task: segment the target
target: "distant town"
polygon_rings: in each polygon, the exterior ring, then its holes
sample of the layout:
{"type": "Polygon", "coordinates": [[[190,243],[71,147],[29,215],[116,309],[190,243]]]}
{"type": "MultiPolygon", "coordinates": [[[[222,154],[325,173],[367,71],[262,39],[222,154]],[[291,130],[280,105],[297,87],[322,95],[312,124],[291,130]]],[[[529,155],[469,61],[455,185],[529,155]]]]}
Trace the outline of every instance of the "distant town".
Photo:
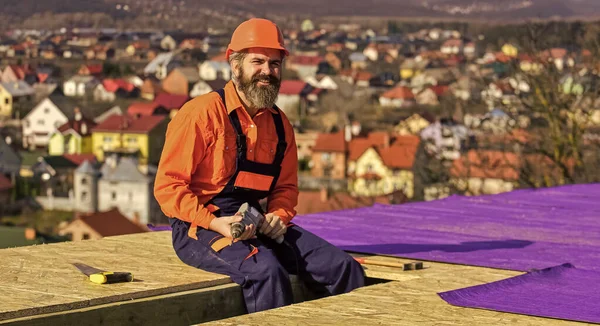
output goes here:
{"type": "MultiPolygon", "coordinates": [[[[483,34],[470,35],[456,29],[426,28],[404,33],[394,23],[378,30],[351,23],[317,23],[306,18],[298,28],[285,28],[284,35],[291,55],[285,60],[278,105],[295,125],[298,150],[300,198],[296,209],[299,215],[367,206],[440,199],[456,194],[471,195],[494,194],[517,189],[599,181],[600,114],[597,31],[591,29],[569,45],[547,47],[539,46],[535,26],[521,26],[530,29],[531,40],[505,40],[491,47],[483,34]]],[[[224,87],[232,73],[224,54],[232,31],[212,28],[203,33],[122,31],[115,28],[63,28],[56,30],[14,29],[0,37],[0,248],[61,241],[75,241],[148,231],[148,224],[160,225],[168,223],[153,195],[154,178],[164,142],[167,125],[186,101],[224,87]]]]}

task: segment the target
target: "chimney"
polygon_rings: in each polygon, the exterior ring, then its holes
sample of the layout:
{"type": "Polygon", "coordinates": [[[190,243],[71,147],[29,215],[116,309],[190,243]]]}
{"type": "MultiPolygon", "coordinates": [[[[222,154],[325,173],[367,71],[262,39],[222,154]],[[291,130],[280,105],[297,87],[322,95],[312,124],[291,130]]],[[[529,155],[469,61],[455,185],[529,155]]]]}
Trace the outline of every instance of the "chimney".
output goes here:
{"type": "Polygon", "coordinates": [[[36,238],[36,230],[32,228],[26,228],[25,231],[25,236],[26,240],[35,240],[36,238]]]}
{"type": "Polygon", "coordinates": [[[352,130],[350,125],[345,125],[344,130],[344,138],[346,142],[350,142],[352,139],[352,130]]]}
{"type": "Polygon", "coordinates": [[[82,115],[80,110],[77,106],[74,110],[74,117],[75,121],[81,121],[82,119],[82,115]]]}
{"type": "Polygon", "coordinates": [[[352,135],[356,137],[357,136],[360,134],[362,128],[360,122],[358,121],[353,121],[352,124],[352,135]]]}
{"type": "Polygon", "coordinates": [[[320,198],[321,202],[327,202],[329,198],[328,198],[329,196],[327,187],[321,187],[320,192],[320,198]]]}

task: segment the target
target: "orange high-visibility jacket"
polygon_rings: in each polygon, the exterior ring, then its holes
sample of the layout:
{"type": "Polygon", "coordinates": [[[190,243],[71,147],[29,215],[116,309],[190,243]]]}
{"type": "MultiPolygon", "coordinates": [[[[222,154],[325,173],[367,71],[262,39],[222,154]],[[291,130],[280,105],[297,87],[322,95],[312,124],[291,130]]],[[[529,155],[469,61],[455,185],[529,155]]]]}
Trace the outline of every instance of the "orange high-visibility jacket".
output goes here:
{"type": "MultiPolygon", "coordinates": [[[[214,216],[215,207],[205,207],[205,203],[222,190],[235,171],[236,153],[236,134],[229,120],[228,113],[237,109],[243,133],[247,135],[247,160],[263,163],[272,163],[275,155],[278,139],[271,112],[277,114],[275,109],[261,109],[252,119],[244,108],[231,81],[225,87],[227,110],[222,103],[218,94],[214,92],[194,98],[185,104],[169,124],[167,129],[166,138],[155,181],[154,194],[164,213],[169,217],[176,218],[207,229],[214,216]]],[[[286,225],[296,214],[295,208],[298,198],[298,167],[297,150],[293,127],[282,111],[287,147],[282,164],[281,174],[274,189],[268,197],[267,212],[277,214],[286,225]]],[[[254,183],[267,182],[258,174],[255,180],[246,180],[254,183]]]]}

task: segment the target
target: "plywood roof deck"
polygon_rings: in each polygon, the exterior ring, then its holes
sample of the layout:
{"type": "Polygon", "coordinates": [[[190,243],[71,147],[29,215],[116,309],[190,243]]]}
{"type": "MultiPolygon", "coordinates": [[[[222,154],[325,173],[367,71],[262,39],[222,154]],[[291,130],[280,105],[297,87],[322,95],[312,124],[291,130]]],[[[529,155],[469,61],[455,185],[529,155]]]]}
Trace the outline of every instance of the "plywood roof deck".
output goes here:
{"type": "MultiPolygon", "coordinates": [[[[376,325],[535,325],[543,326],[552,325],[584,325],[582,323],[484,310],[456,307],[448,304],[438,296],[437,292],[451,290],[496,281],[521,274],[520,272],[468,266],[427,262],[424,270],[399,272],[391,268],[365,265],[369,268],[376,269],[381,275],[403,273],[413,277],[358,289],[350,293],[318,300],[305,302],[277,309],[215,321],[205,324],[217,326],[244,325],[359,325],[363,326],[376,325]]],[[[376,259],[405,262],[410,260],[387,257],[376,257],[376,259]]]]}
{"type": "MultiPolygon", "coordinates": [[[[84,320],[90,325],[107,324],[186,325],[243,314],[243,299],[240,289],[225,276],[201,271],[183,264],[172,250],[170,232],[154,232],[92,240],[0,250],[0,319],[0,324],[20,325],[77,324],[84,320]],[[86,280],[84,275],[72,266],[70,262],[81,262],[97,268],[132,272],[139,282],[105,285],[96,285],[86,280]]],[[[212,325],[351,325],[444,324],[455,325],[474,324],[497,325],[513,324],[536,325],[574,325],[579,323],[475,309],[460,308],[448,305],[436,293],[494,281],[521,274],[519,272],[478,267],[426,262],[425,269],[416,271],[401,271],[394,268],[366,265],[367,276],[386,279],[391,282],[365,287],[344,295],[309,301],[278,309],[214,321],[212,325]]],[[[405,259],[378,256],[372,258],[397,262],[409,262],[405,259]]]]}

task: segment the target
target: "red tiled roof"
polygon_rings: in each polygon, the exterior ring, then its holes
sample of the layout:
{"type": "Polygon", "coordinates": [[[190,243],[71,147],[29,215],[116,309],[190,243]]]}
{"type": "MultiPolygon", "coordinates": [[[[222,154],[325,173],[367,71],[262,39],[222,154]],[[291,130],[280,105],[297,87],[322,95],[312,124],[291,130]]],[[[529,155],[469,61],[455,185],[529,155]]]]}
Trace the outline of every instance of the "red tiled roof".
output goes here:
{"type": "Polygon", "coordinates": [[[111,209],[113,210],[80,216],[79,219],[103,237],[139,233],[148,232],[143,227],[133,222],[120,213],[118,209],[111,209]]]}
{"type": "Polygon", "coordinates": [[[133,102],[128,108],[127,113],[131,115],[138,115],[149,116],[153,114],[157,108],[158,108],[162,106],[158,104],[153,102],[133,102]]]}
{"type": "Polygon", "coordinates": [[[376,148],[386,146],[390,144],[390,135],[386,132],[370,132],[367,137],[354,138],[350,141],[348,145],[349,154],[348,161],[355,161],[369,148],[374,147],[376,148]]]}
{"type": "Polygon", "coordinates": [[[459,46],[463,45],[463,41],[459,39],[450,39],[446,41],[443,44],[444,47],[450,47],[459,46]]]}
{"type": "Polygon", "coordinates": [[[0,174],[0,191],[5,191],[13,188],[13,186],[11,180],[6,177],[2,174],[0,174]]]}
{"type": "Polygon", "coordinates": [[[103,70],[103,66],[100,64],[95,64],[93,65],[85,65],[86,69],[87,68],[91,75],[101,74],[103,70]]]}
{"type": "Polygon", "coordinates": [[[165,93],[161,93],[154,99],[154,103],[158,104],[164,107],[169,110],[179,109],[190,99],[188,95],[178,95],[165,93]]]}
{"type": "Polygon", "coordinates": [[[292,64],[300,65],[315,66],[317,65],[324,60],[321,56],[312,56],[302,55],[298,55],[296,56],[290,56],[288,60],[292,64]]]}
{"type": "Polygon", "coordinates": [[[519,170],[521,163],[519,156],[514,153],[498,151],[484,151],[470,150],[467,154],[454,161],[450,172],[453,176],[458,177],[491,178],[506,180],[519,180],[519,170]]]}
{"type": "Polygon", "coordinates": [[[113,93],[117,91],[118,89],[122,89],[128,92],[130,92],[134,90],[135,89],[135,85],[126,81],[127,80],[119,79],[105,79],[102,83],[105,89],[109,92],[113,93]]]}
{"type": "Polygon", "coordinates": [[[365,71],[360,71],[349,69],[345,70],[340,71],[339,75],[353,78],[356,81],[369,81],[373,76],[373,74],[369,72],[365,71]]]}
{"type": "Polygon", "coordinates": [[[405,143],[401,140],[394,143],[394,145],[387,147],[378,149],[379,154],[383,162],[388,168],[395,169],[410,169],[413,167],[416,153],[419,142],[413,142],[414,136],[408,136],[412,138],[405,143]]]}
{"type": "Polygon", "coordinates": [[[346,144],[343,131],[335,133],[319,133],[316,140],[313,148],[313,152],[346,152],[346,144]]]}
{"type": "Polygon", "coordinates": [[[445,85],[434,85],[436,86],[431,86],[430,88],[437,96],[441,96],[446,93],[449,89],[449,86],[445,85]]]}
{"type": "Polygon", "coordinates": [[[306,85],[307,83],[303,81],[299,80],[282,80],[279,92],[280,94],[289,95],[299,95],[306,85]]]}
{"type": "Polygon", "coordinates": [[[91,130],[96,126],[96,123],[92,120],[86,118],[82,118],[80,121],[72,120],[67,121],[67,122],[58,128],[58,131],[64,134],[68,131],[71,130],[75,131],[75,132],[81,136],[85,136],[91,134],[91,130]],[[84,126],[85,124],[87,129],[85,133],[85,135],[82,131],[83,124],[84,126]]]}
{"type": "Polygon", "coordinates": [[[380,96],[384,98],[397,99],[403,99],[407,100],[410,99],[414,99],[414,95],[411,89],[407,87],[401,86],[399,86],[394,88],[387,91],[380,96]]]}
{"type": "Polygon", "coordinates": [[[95,155],[90,153],[85,153],[87,154],[64,154],[63,157],[74,163],[78,165],[80,165],[85,161],[93,162],[97,160],[96,159],[95,155]]]}
{"type": "Polygon", "coordinates": [[[349,194],[340,192],[331,194],[325,197],[320,191],[300,191],[298,198],[298,204],[295,209],[299,215],[331,211],[349,209],[372,206],[374,203],[379,202],[383,204],[390,204],[386,197],[353,197],[349,194]]]}
{"type": "Polygon", "coordinates": [[[164,120],[166,119],[166,116],[159,115],[151,116],[143,116],[137,117],[114,114],[98,125],[91,131],[96,132],[108,132],[139,133],[147,134],[148,133],[164,120]]]}

